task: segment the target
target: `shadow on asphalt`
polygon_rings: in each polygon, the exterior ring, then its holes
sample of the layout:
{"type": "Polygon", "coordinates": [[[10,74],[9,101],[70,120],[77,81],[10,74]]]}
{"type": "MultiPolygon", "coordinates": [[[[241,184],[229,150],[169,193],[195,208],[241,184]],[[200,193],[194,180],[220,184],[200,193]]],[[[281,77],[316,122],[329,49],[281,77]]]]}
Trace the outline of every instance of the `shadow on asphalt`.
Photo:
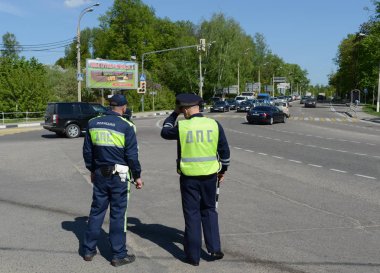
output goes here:
{"type": "MultiPolygon", "coordinates": [[[[134,233],[144,239],[146,239],[157,245],[168,252],[175,258],[183,261],[185,260],[185,256],[184,252],[177,244],[183,245],[183,239],[184,235],[183,231],[174,228],[159,224],[147,224],[143,223],[137,218],[132,217],[128,217],[128,231],[134,233]]],[[[202,249],[201,253],[201,257],[203,260],[210,261],[210,256],[202,249]]]]}
{"type": "MultiPolygon", "coordinates": [[[[76,217],[74,221],[65,221],[61,224],[63,229],[74,233],[78,240],[78,253],[81,257],[82,256],[84,255],[82,245],[83,247],[83,242],[85,231],[86,230],[88,217],[87,216],[84,216],[80,217],[76,217]]],[[[109,242],[108,232],[107,234],[102,228],[100,234],[97,244],[97,247],[100,253],[100,255],[110,262],[111,262],[112,258],[112,254],[109,242]]]]}

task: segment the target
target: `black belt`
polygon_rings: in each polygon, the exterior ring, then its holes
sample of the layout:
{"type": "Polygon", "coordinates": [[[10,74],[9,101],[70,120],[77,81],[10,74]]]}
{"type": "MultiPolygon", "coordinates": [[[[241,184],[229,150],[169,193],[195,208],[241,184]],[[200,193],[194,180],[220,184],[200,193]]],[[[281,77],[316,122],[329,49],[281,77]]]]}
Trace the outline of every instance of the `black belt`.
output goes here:
{"type": "Polygon", "coordinates": [[[100,169],[100,171],[103,177],[110,177],[112,175],[115,168],[114,166],[101,166],[100,169]]]}

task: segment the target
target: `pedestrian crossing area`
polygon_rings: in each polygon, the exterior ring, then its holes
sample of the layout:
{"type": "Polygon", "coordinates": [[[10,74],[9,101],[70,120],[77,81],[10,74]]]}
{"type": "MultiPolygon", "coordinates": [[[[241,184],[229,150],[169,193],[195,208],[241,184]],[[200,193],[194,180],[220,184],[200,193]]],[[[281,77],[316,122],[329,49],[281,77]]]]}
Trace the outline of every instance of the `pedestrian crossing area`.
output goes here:
{"type": "MultiPolygon", "coordinates": [[[[301,121],[318,122],[322,122],[343,123],[354,123],[359,121],[360,120],[356,118],[342,117],[329,117],[331,118],[323,117],[302,116],[292,116],[288,118],[288,120],[301,121]]],[[[217,114],[212,116],[214,117],[212,118],[239,118],[246,119],[246,115],[230,114],[217,114]]]]}
{"type": "Polygon", "coordinates": [[[341,117],[333,118],[315,117],[296,116],[292,116],[288,119],[292,120],[307,121],[327,122],[350,122],[348,123],[358,122],[359,120],[355,118],[349,118],[341,117]]]}

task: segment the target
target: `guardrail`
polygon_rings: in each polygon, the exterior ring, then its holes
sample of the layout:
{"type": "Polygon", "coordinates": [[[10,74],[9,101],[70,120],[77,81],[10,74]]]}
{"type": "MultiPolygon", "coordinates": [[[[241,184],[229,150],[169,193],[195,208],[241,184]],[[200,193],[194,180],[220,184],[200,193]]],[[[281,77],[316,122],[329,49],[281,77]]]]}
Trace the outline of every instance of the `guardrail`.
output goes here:
{"type": "Polygon", "coordinates": [[[0,112],[1,121],[4,126],[5,123],[22,122],[28,122],[36,120],[42,120],[45,112],[31,112],[25,111],[27,112],[0,112]]]}

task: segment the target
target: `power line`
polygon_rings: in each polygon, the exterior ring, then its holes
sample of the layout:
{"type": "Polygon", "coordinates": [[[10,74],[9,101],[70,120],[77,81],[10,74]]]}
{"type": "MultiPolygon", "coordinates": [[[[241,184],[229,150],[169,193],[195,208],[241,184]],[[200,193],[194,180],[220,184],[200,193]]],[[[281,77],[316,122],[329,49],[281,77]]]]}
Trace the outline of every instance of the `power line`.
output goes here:
{"type": "MultiPolygon", "coordinates": [[[[64,40],[56,42],[47,43],[31,45],[14,45],[13,48],[17,51],[47,51],[59,48],[64,48],[70,45],[74,42],[75,42],[75,37],[73,38],[64,40]]],[[[8,49],[8,47],[4,44],[0,44],[0,50],[3,51],[8,49]]]]}

